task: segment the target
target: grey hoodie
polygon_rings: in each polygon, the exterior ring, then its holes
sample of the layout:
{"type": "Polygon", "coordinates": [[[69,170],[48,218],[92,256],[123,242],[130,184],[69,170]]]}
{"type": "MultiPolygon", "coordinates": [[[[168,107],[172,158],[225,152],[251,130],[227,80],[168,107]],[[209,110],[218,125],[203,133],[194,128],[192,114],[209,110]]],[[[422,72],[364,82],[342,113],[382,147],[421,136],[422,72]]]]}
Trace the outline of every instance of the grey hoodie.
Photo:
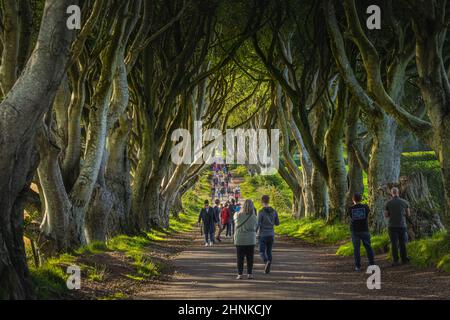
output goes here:
{"type": "Polygon", "coordinates": [[[270,236],[274,236],[275,234],[274,230],[274,226],[278,226],[280,224],[278,216],[276,210],[270,207],[265,207],[259,211],[258,216],[258,223],[257,228],[260,237],[270,236]]]}

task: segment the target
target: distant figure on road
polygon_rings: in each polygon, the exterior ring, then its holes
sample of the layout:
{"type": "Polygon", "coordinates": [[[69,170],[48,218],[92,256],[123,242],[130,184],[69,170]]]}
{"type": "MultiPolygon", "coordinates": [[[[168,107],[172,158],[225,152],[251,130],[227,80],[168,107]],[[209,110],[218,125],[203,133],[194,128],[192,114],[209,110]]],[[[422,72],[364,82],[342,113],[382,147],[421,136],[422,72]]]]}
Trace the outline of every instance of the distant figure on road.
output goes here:
{"type": "Polygon", "coordinates": [[[403,264],[409,263],[409,259],[407,255],[406,244],[406,232],[407,228],[405,215],[410,215],[410,207],[407,201],[399,197],[399,189],[395,187],[391,189],[392,199],[386,203],[385,212],[385,217],[389,219],[388,225],[389,237],[390,237],[393,262],[392,265],[394,266],[398,265],[399,258],[398,253],[400,248],[400,256],[403,264]]]}
{"type": "Polygon", "coordinates": [[[369,262],[369,265],[374,265],[374,254],[373,250],[371,246],[371,237],[369,231],[368,224],[369,208],[366,204],[361,204],[362,198],[361,194],[355,193],[353,196],[353,203],[354,205],[349,208],[348,213],[350,220],[350,227],[354,251],[355,271],[361,271],[360,243],[362,242],[365,248],[369,262]]]}
{"type": "Polygon", "coordinates": [[[258,214],[258,218],[257,231],[259,235],[259,252],[262,259],[265,264],[265,273],[269,273],[271,268],[272,260],[272,250],[274,242],[274,238],[275,234],[274,230],[274,226],[278,226],[280,224],[278,215],[275,209],[269,206],[270,199],[268,195],[263,195],[261,199],[264,208],[260,210],[258,214]]]}
{"type": "Polygon", "coordinates": [[[231,236],[231,217],[230,210],[228,207],[228,203],[229,202],[225,203],[221,210],[221,222],[222,226],[218,234],[217,239],[220,243],[221,241],[221,234],[226,228],[226,237],[231,236]]]}
{"type": "MultiPolygon", "coordinates": [[[[213,208],[215,218],[215,222],[217,226],[218,232],[220,232],[221,228],[221,216],[220,218],[221,213],[220,200],[218,199],[215,200],[215,205],[213,208]]],[[[219,238],[218,241],[220,242],[219,238]]]]}
{"type": "Polygon", "coordinates": [[[235,201],[238,202],[240,197],[240,186],[238,185],[235,189],[234,196],[235,194],[235,201]]]}
{"type": "Polygon", "coordinates": [[[234,217],[234,216],[236,212],[236,207],[235,203],[236,203],[235,199],[232,198],[231,200],[231,204],[229,206],[230,214],[230,218],[231,234],[234,235],[235,224],[234,217]]]}
{"type": "Polygon", "coordinates": [[[217,197],[219,200],[221,198],[221,194],[219,186],[217,189],[216,187],[217,197]]]}
{"type": "Polygon", "coordinates": [[[223,185],[220,189],[220,192],[221,198],[219,199],[223,200],[225,196],[226,190],[224,186],[223,185]]]}
{"type": "Polygon", "coordinates": [[[232,196],[233,192],[233,191],[230,185],[229,187],[228,185],[227,190],[227,195],[229,198],[231,194],[232,196]]]}
{"type": "Polygon", "coordinates": [[[205,246],[210,246],[214,243],[214,239],[215,227],[216,222],[213,208],[209,207],[209,201],[205,199],[204,204],[204,208],[201,209],[198,219],[198,224],[200,227],[200,222],[203,221],[204,234],[205,238],[205,246]]]}
{"type": "Polygon", "coordinates": [[[211,196],[213,202],[215,197],[216,191],[216,189],[214,185],[212,185],[211,188],[211,196]]]}
{"type": "Polygon", "coordinates": [[[257,219],[254,213],[254,203],[250,200],[246,200],[243,207],[243,211],[236,213],[235,218],[234,217],[236,227],[234,235],[234,241],[237,251],[237,264],[238,274],[237,279],[242,279],[245,258],[247,262],[247,275],[248,279],[253,279],[254,250],[256,243],[256,235],[257,219]]]}

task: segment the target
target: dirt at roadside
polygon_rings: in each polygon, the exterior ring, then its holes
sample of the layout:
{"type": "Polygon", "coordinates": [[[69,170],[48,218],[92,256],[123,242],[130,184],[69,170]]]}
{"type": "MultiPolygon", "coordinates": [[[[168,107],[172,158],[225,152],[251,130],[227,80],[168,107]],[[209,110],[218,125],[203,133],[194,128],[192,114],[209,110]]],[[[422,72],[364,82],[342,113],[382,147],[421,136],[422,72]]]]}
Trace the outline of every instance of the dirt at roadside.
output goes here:
{"type": "Polygon", "coordinates": [[[137,275],[136,268],[133,264],[133,260],[125,255],[125,253],[117,251],[109,251],[98,254],[83,255],[77,258],[76,263],[80,265],[87,265],[101,271],[102,279],[98,281],[87,280],[87,271],[82,266],[82,281],[80,290],[70,291],[67,297],[61,297],[65,299],[96,300],[97,299],[129,299],[137,293],[148,290],[154,286],[168,280],[174,271],[172,260],[180,253],[192,242],[196,235],[197,229],[195,232],[175,234],[171,235],[166,239],[162,241],[155,241],[146,249],[146,255],[154,264],[158,264],[161,272],[159,276],[151,278],[142,278],[137,275]]]}

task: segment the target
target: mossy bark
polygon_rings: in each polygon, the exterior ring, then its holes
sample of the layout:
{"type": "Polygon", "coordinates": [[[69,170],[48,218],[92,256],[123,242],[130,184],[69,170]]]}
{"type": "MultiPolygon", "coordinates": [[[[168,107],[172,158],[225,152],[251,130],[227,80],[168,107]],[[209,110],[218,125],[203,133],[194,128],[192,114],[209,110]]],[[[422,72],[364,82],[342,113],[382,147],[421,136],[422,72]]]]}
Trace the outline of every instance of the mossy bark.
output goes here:
{"type": "Polygon", "coordinates": [[[336,108],[328,130],[325,136],[325,142],[326,158],[329,174],[328,183],[330,198],[330,210],[327,219],[328,223],[332,223],[336,221],[340,221],[344,218],[345,212],[345,196],[348,190],[347,177],[343,152],[343,140],[344,130],[346,122],[348,105],[347,100],[347,89],[343,88],[339,88],[338,100],[336,104],[336,108]]]}

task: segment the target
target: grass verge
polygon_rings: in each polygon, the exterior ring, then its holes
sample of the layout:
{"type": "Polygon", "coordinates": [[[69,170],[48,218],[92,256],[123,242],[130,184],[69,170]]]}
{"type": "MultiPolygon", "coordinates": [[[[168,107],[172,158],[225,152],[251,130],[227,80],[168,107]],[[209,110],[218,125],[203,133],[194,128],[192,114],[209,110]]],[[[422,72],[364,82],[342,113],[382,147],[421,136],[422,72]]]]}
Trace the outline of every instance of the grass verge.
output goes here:
{"type": "Polygon", "coordinates": [[[450,272],[450,238],[446,232],[438,232],[430,238],[428,238],[410,242],[407,247],[409,256],[412,262],[415,266],[423,268],[432,266],[438,269],[446,272],[450,272]]]}
{"type": "MultiPolygon", "coordinates": [[[[146,279],[159,276],[165,268],[163,264],[153,261],[146,252],[147,248],[152,242],[159,241],[164,241],[167,236],[174,233],[189,232],[193,227],[196,221],[198,211],[202,202],[200,195],[204,194],[204,190],[198,190],[202,184],[200,185],[187,193],[183,198],[183,205],[185,212],[180,212],[177,218],[172,217],[170,220],[170,226],[166,229],[155,229],[138,236],[119,235],[105,242],[93,242],[76,250],[73,254],[66,253],[49,259],[39,267],[30,266],[30,271],[33,285],[38,299],[54,299],[63,298],[68,292],[66,282],[69,275],[64,272],[68,266],[76,264],[81,268],[83,278],[89,281],[99,282],[103,281],[107,273],[107,266],[103,265],[87,265],[77,261],[84,256],[100,254],[110,251],[115,251],[124,253],[126,257],[130,258],[136,271],[134,274],[127,275],[128,278],[138,281],[142,281],[146,279]]],[[[109,297],[105,299],[116,299],[123,298],[120,294],[109,297]]]]}
{"type": "MultiPolygon", "coordinates": [[[[389,244],[389,239],[388,234],[384,233],[379,235],[373,235],[371,238],[371,242],[373,250],[374,250],[375,254],[379,254],[388,252],[389,244]]],[[[344,256],[353,256],[354,250],[352,242],[348,241],[340,246],[337,251],[335,255],[344,256]]],[[[366,250],[361,243],[361,256],[366,256],[366,250]]]]}
{"type": "Polygon", "coordinates": [[[308,219],[309,218],[301,219],[296,219],[288,214],[280,214],[280,226],[275,228],[276,233],[289,236],[306,242],[312,244],[336,244],[346,240],[350,237],[350,234],[348,225],[340,223],[328,226],[324,220],[308,219]]]}
{"type": "MultiPolygon", "coordinates": [[[[407,249],[408,255],[413,265],[420,268],[433,267],[446,272],[450,272],[450,240],[446,232],[439,232],[429,238],[412,241],[407,244],[407,249]]],[[[390,243],[388,235],[386,233],[379,235],[372,236],[372,246],[376,254],[385,253],[389,252],[390,248],[390,243]]],[[[354,252],[352,242],[347,242],[339,247],[336,254],[340,256],[352,256],[354,252]]],[[[365,256],[366,254],[364,247],[361,245],[361,255],[365,256]]]]}

